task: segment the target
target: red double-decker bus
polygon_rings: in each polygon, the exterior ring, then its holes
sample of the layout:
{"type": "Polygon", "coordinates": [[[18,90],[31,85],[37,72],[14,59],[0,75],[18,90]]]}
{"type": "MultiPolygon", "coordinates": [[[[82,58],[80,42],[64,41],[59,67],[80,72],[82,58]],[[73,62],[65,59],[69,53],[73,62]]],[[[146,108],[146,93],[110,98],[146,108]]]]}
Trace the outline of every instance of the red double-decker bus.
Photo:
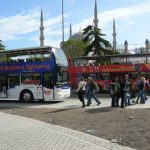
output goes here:
{"type": "Polygon", "coordinates": [[[70,61],[69,74],[70,82],[72,89],[76,89],[81,76],[85,76],[85,79],[90,76],[91,77],[97,82],[102,92],[103,91],[108,91],[110,87],[111,80],[116,76],[124,78],[125,74],[128,74],[130,79],[131,79],[131,84],[134,89],[136,85],[135,82],[138,74],[140,73],[144,76],[149,80],[150,78],[150,54],[144,53],[140,54],[124,54],[99,56],[85,57],[77,57],[72,59],[74,60],[68,60],[70,61]]]}

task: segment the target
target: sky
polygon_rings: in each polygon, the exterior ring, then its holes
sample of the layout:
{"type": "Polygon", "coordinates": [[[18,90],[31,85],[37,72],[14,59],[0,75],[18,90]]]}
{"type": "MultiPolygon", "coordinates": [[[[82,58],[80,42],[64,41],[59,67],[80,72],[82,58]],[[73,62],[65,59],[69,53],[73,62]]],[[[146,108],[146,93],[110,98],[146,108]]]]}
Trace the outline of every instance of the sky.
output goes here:
{"type": "MultiPolygon", "coordinates": [[[[30,47],[39,46],[40,44],[39,38],[40,32],[39,28],[40,26],[40,13],[41,9],[43,10],[44,24],[44,38],[45,36],[44,45],[49,46],[60,47],[60,43],[62,40],[62,0],[0,0],[0,39],[6,47],[6,49],[10,49],[30,47]]],[[[101,29],[102,33],[107,34],[104,38],[112,43],[113,21],[114,17],[116,22],[117,42],[117,46],[122,48],[126,39],[130,47],[136,48],[140,46],[144,46],[146,38],[150,41],[150,0],[97,0],[98,19],[99,19],[98,27],[101,29]]],[[[94,14],[94,6],[95,0],[64,0],[64,22],[65,40],[68,40],[69,36],[69,32],[70,22],[72,25],[72,34],[81,31],[86,27],[93,24],[94,14]]]]}

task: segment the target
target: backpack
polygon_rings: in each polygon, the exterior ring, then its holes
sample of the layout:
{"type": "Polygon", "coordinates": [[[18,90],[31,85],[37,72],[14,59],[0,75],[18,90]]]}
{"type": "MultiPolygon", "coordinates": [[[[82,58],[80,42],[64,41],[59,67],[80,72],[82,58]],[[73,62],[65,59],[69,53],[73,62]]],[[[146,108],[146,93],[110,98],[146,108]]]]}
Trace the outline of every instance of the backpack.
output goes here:
{"type": "Polygon", "coordinates": [[[97,83],[95,82],[93,82],[92,85],[94,90],[98,92],[99,91],[99,87],[97,83]]]}

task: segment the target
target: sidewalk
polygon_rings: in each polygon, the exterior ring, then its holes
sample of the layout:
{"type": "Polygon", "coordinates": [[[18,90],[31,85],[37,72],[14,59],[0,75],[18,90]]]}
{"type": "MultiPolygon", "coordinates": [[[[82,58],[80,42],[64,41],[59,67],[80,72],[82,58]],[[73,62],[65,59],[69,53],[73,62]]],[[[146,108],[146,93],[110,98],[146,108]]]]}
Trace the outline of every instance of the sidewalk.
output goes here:
{"type": "Polygon", "coordinates": [[[69,129],[62,127],[46,123],[36,120],[28,118],[13,115],[2,113],[0,111],[0,150],[132,150],[131,148],[123,147],[119,145],[100,138],[95,137],[91,135],[83,133],[69,129]]]}

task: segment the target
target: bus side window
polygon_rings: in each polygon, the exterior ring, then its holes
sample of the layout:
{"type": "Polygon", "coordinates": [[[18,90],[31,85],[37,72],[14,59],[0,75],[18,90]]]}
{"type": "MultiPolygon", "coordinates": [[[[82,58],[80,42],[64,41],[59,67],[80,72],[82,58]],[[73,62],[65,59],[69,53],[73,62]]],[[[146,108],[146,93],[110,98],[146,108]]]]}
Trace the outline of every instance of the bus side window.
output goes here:
{"type": "Polygon", "coordinates": [[[38,73],[26,73],[22,74],[22,84],[32,84],[39,85],[40,83],[40,74],[38,73]]]}
{"type": "Polygon", "coordinates": [[[9,82],[9,86],[10,88],[14,88],[16,86],[20,85],[20,78],[19,74],[10,74],[8,78],[9,82]]]}

